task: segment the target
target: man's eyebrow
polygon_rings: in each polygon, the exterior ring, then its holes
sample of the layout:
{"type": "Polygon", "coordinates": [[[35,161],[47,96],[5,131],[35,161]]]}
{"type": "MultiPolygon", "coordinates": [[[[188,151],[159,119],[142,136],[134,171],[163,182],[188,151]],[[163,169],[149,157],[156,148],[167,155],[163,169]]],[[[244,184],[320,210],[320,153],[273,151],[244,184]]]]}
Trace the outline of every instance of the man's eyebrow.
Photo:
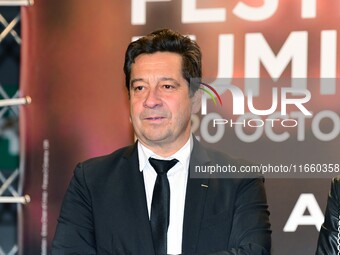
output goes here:
{"type": "Polygon", "coordinates": [[[135,82],[144,81],[144,79],[140,78],[133,78],[135,79],[131,79],[130,82],[130,88],[132,88],[132,87],[135,82]]]}
{"type": "Polygon", "coordinates": [[[162,81],[169,81],[173,82],[177,85],[181,85],[180,84],[176,79],[169,77],[163,77],[159,80],[162,81]]]}
{"type": "Polygon", "coordinates": [[[133,85],[133,83],[141,81],[145,81],[141,78],[133,78],[135,79],[131,79],[130,84],[131,85],[133,85]]]}
{"type": "MultiPolygon", "coordinates": [[[[163,81],[170,81],[176,84],[176,85],[180,85],[180,84],[176,79],[169,77],[162,77],[158,80],[163,81]]],[[[135,82],[144,81],[146,81],[142,78],[133,78],[135,79],[131,79],[130,85],[132,86],[135,82]]]]}

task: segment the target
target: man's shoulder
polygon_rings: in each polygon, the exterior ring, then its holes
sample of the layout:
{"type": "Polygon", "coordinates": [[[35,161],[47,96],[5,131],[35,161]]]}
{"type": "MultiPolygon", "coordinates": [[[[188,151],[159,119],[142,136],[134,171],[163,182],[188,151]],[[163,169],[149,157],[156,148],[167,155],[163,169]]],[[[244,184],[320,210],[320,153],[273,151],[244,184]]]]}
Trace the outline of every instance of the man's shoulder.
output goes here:
{"type": "Polygon", "coordinates": [[[112,171],[120,168],[121,164],[123,164],[129,159],[135,155],[133,155],[136,151],[135,144],[133,144],[128,146],[120,148],[112,152],[112,153],[96,157],[90,158],[84,161],[79,163],[77,168],[81,168],[84,172],[88,174],[93,173],[91,174],[99,173],[100,171],[101,174],[106,171],[112,171]]]}

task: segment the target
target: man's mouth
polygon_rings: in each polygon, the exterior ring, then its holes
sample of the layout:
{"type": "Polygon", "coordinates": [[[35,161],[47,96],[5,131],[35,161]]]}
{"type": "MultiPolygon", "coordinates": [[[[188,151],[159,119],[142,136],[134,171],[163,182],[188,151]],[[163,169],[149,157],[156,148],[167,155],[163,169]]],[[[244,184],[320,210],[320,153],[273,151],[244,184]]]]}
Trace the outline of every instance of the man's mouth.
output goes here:
{"type": "Polygon", "coordinates": [[[147,117],[144,119],[148,120],[152,120],[150,121],[157,120],[161,120],[165,118],[166,117],[162,117],[158,116],[160,117],[156,116],[158,117],[147,117]]]}

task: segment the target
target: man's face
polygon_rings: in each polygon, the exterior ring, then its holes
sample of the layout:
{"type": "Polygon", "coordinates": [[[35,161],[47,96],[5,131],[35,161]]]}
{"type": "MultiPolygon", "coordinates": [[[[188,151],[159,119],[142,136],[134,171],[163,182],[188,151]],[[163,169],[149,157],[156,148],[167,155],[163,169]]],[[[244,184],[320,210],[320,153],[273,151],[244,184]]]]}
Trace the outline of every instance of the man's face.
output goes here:
{"type": "Polygon", "coordinates": [[[182,59],[179,54],[167,52],[158,52],[151,54],[142,54],[137,57],[132,65],[131,71],[130,94],[130,111],[131,119],[136,135],[140,142],[157,153],[162,156],[169,156],[183,146],[190,136],[192,104],[194,101],[197,105],[197,97],[189,98],[189,87],[186,80],[183,78],[181,69],[182,63],[182,59]]]}

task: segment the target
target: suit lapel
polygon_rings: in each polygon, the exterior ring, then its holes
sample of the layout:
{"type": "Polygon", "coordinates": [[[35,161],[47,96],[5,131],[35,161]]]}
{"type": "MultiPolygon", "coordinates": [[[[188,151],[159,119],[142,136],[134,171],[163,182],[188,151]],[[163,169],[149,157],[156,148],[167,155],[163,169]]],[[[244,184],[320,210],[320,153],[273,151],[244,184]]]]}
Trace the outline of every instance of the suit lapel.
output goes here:
{"type": "Polygon", "coordinates": [[[128,169],[133,169],[134,173],[128,176],[129,180],[129,188],[128,192],[130,193],[131,200],[131,205],[133,208],[134,214],[132,219],[131,217],[131,225],[133,221],[135,232],[130,235],[136,235],[136,239],[134,238],[130,239],[139,242],[139,244],[134,244],[141,249],[137,252],[142,252],[146,254],[154,254],[150,223],[148,214],[146,197],[144,184],[143,173],[139,169],[139,165],[137,147],[137,142],[135,145],[128,149],[124,155],[128,169]]]}
{"type": "Polygon", "coordinates": [[[184,254],[192,254],[196,252],[196,248],[199,236],[199,232],[203,215],[206,195],[208,189],[209,179],[205,178],[204,179],[192,178],[190,176],[190,172],[195,170],[194,169],[197,165],[201,166],[205,165],[210,162],[209,157],[204,149],[194,137],[194,142],[193,149],[190,160],[189,173],[186,195],[184,216],[183,229],[182,252],[184,254]]]}

